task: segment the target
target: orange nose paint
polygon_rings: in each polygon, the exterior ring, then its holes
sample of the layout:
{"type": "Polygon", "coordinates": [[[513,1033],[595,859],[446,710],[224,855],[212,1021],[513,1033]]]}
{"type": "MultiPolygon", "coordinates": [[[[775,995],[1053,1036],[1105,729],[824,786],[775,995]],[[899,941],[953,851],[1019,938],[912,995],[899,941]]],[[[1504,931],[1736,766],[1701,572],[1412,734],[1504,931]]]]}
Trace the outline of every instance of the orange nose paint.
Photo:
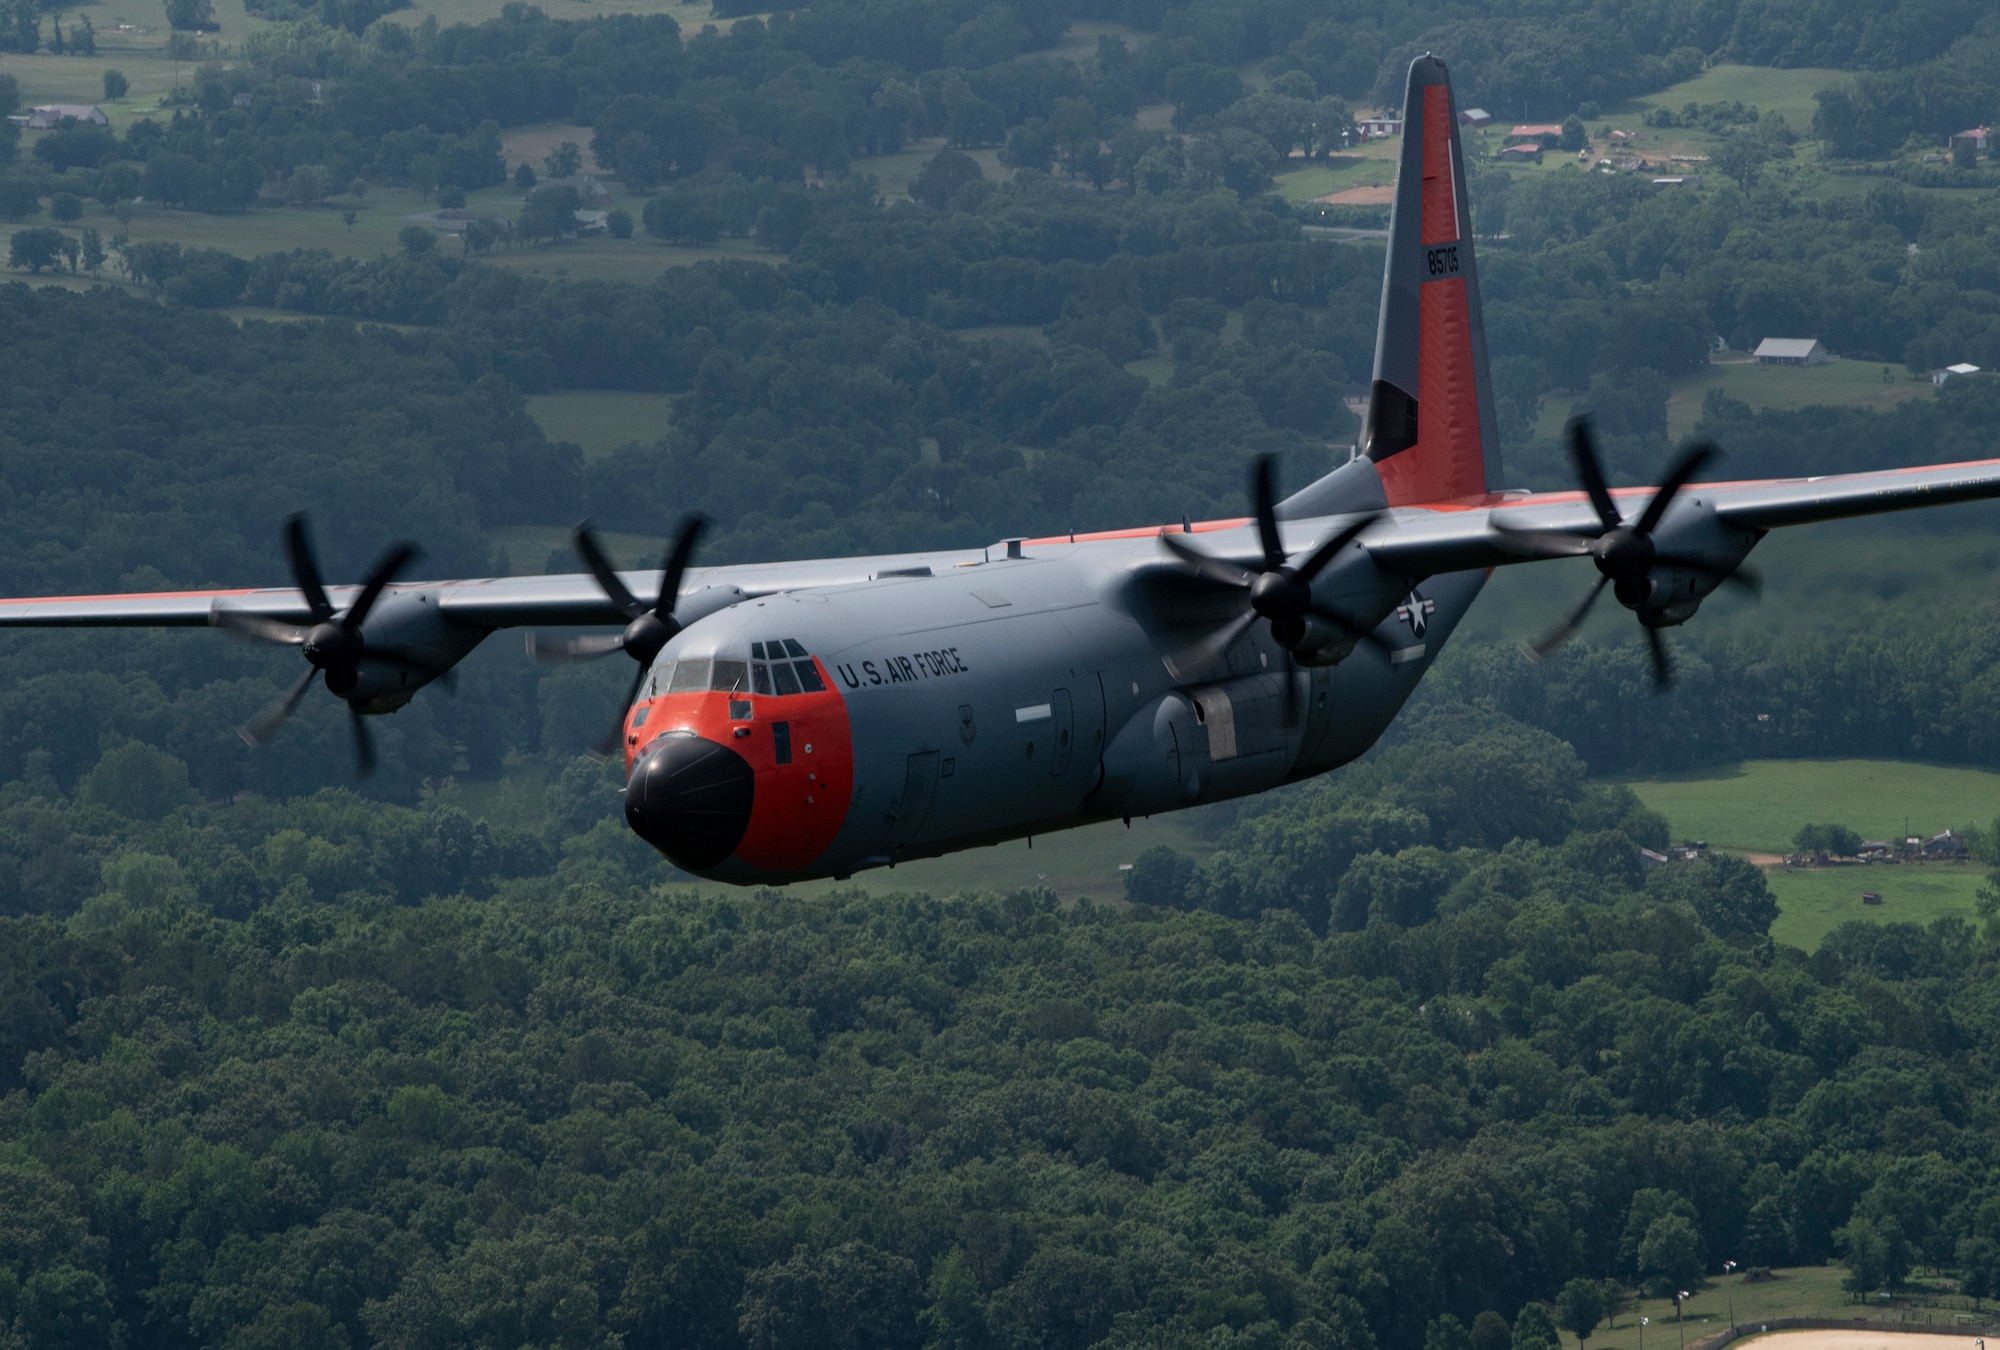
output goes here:
{"type": "Polygon", "coordinates": [[[850,725],[845,704],[824,666],[817,659],[823,690],[778,696],[737,692],[692,692],[662,695],[635,706],[627,724],[627,770],[651,741],[666,732],[687,731],[736,751],[756,774],[752,818],[734,856],[765,873],[783,874],[804,871],[831,846],[843,824],[853,790],[854,759],[850,725]]]}

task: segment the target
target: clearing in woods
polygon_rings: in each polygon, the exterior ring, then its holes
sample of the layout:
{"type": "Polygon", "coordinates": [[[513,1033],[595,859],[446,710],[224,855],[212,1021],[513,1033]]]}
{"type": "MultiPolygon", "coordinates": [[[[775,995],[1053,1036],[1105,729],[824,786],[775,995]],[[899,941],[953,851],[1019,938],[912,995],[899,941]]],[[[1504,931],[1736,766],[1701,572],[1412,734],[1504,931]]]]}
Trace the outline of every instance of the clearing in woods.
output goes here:
{"type": "MultiPolygon", "coordinates": [[[[1809,823],[1846,825],[1868,838],[1898,840],[1907,833],[1927,837],[1942,830],[1989,825],[2000,812],[2000,775],[1967,768],[1878,760],[1770,760],[1628,782],[1643,802],[1667,817],[1676,840],[1700,839],[1715,847],[1752,854],[1783,855],[1799,827],[1809,823]]],[[[1812,950],[1838,925],[1850,920],[1926,923],[1949,914],[1975,920],[1977,894],[1987,879],[1984,865],[1968,862],[1791,869],[1767,866],[1766,877],[1782,912],[1771,933],[1778,941],[1812,950]],[[1880,905],[1864,904],[1864,891],[1881,895],[1880,905]]]]}
{"type": "MultiPolygon", "coordinates": [[[[1929,1333],[1895,1331],[1878,1326],[1860,1329],[1788,1331],[1754,1335],[1759,1323],[1784,1318],[1848,1319],[1856,1316],[1858,1309],[1840,1285],[1847,1272],[1838,1265],[1778,1269],[1754,1283],[1737,1274],[1704,1281],[1686,1302],[1684,1321],[1677,1324],[1675,1304],[1669,1299],[1647,1299],[1623,1305],[1608,1323],[1594,1331],[1588,1345],[1606,1350],[1640,1350],[1642,1316],[1651,1322],[1643,1329],[1645,1342],[1657,1350],[1693,1343],[1730,1328],[1732,1312],[1736,1326],[1753,1334],[1747,1343],[1765,1350],[1974,1350],[1972,1336],[1943,1334],[1948,1319],[1929,1333]]],[[[1906,1311],[1897,1301],[1870,1308],[1876,1316],[1896,1316],[1906,1311]]],[[[1565,1350],[1578,1344],[1567,1331],[1561,1335],[1565,1350]]],[[[1950,1319],[1951,1313],[1931,1311],[1930,1315],[1950,1319]]]]}
{"type": "MultiPolygon", "coordinates": [[[[1948,828],[1988,827],[2000,813],[2000,775],[1976,769],[1887,760],[1841,759],[1837,760],[1754,760],[1731,766],[1628,781],[1632,789],[1648,806],[1666,816],[1676,839],[1704,839],[1713,846],[1737,851],[1778,854],[1788,851],[1796,831],[1805,824],[1841,824],[1855,830],[1865,839],[1901,839],[1908,833],[1926,837],[1948,828]]],[[[1893,869],[1870,869],[1869,876],[1893,869]]]]}
{"type": "Polygon", "coordinates": [[[672,422],[672,395],[641,391],[566,390],[527,396],[527,410],[551,440],[567,440],[579,445],[587,459],[597,459],[629,443],[652,445],[665,438],[672,422]]]}

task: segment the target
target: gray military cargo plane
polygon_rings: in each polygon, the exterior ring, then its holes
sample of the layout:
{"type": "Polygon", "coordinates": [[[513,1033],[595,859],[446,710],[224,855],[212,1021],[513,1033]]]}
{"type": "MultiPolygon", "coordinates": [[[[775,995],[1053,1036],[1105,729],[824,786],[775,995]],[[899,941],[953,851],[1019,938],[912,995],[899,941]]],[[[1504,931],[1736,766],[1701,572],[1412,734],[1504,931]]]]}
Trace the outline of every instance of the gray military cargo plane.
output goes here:
{"type": "Polygon", "coordinates": [[[1251,517],[1000,543],[970,550],[703,569],[688,566],[701,522],[686,522],[660,572],[617,573],[586,526],[575,539],[588,574],[397,584],[412,550],[392,548],[361,587],[324,587],[300,520],[286,526],[297,589],[0,600],[0,625],[215,625],[301,650],[308,664],[289,693],[243,732],[252,742],[269,738],[318,678],[349,706],[365,770],[365,715],[392,712],[500,627],[625,625],[619,634],[528,646],[545,659],[586,659],[623,650],[639,667],[607,750],[624,748],[628,824],[680,868],[725,882],[782,883],[1249,794],[1328,771],[1363,753],[1393,719],[1497,565],[1588,554],[1601,574],[1594,588],[1537,650],[1544,655],[1572,631],[1607,586],[1645,627],[1662,684],[1669,669],[1659,630],[1685,622],[1721,584],[1753,585],[1740,564],[1771,528],[2000,495],[2000,460],[1807,479],[1695,484],[1713,447],[1687,448],[1655,489],[1608,489],[1585,427],[1570,431],[1581,491],[1535,495],[1503,488],[1454,95],[1443,62],[1428,55],[1412,63],[1368,411],[1355,456],[1319,481],[1279,501],[1268,462],[1255,466],[1251,517]]]}

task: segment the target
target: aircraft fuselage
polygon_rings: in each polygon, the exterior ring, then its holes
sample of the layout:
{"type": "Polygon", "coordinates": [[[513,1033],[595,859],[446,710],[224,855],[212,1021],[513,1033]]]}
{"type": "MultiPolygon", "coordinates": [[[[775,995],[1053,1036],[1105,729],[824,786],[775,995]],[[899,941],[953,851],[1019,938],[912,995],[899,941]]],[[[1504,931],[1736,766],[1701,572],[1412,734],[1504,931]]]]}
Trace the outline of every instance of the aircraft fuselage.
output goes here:
{"type": "Polygon", "coordinates": [[[1296,667],[1262,623],[1191,670],[1185,652],[1216,624],[1183,590],[1173,600],[1179,627],[1164,627],[1135,551],[1160,552],[1150,539],[1046,544],[970,566],[740,601],[689,626],[660,655],[626,721],[627,818],[634,829],[684,870],[739,884],[832,876],[1112,818],[1139,816],[1250,794],[1331,769],[1363,752],[1390,722],[1484,582],[1484,571],[1434,578],[1380,602],[1382,650],[1363,646],[1333,666],[1296,667]]]}

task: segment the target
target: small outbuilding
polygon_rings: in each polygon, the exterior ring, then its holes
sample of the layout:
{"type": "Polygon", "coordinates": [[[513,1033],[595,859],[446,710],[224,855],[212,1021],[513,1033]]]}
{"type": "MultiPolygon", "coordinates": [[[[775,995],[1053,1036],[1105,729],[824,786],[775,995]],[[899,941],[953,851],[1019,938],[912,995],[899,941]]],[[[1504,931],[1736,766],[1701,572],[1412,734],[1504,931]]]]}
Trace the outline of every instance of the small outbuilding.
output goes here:
{"type": "Polygon", "coordinates": [[[1498,154],[1499,161],[1520,163],[1527,162],[1541,164],[1545,151],[1539,142],[1522,142],[1505,146],[1498,154]]]}
{"type": "Polygon", "coordinates": [[[1470,108],[1460,111],[1459,120],[1462,126],[1476,129],[1485,127],[1491,124],[1493,119],[1490,113],[1482,108],[1470,108]]]}
{"type": "Polygon", "coordinates": [[[1970,144],[1977,153],[1987,153],[1990,135],[1988,126],[1981,126],[1954,133],[1949,139],[1950,146],[1956,147],[1962,144],[1970,144]]]}
{"type": "Polygon", "coordinates": [[[1831,363],[1833,356],[1819,340],[1807,338],[1765,338],[1756,349],[1754,355],[1758,363],[1769,365],[1804,366],[1817,366],[1831,363]]]}
{"type": "Polygon", "coordinates": [[[1942,369],[1933,373],[1932,381],[1935,386],[1943,386],[1950,378],[1981,373],[1981,367],[1968,363],[1960,363],[1942,369]]]}
{"type": "Polygon", "coordinates": [[[1403,119],[1386,115],[1358,119],[1356,125],[1361,139],[1369,140],[1399,135],[1403,132],[1403,119]]]}
{"type": "Polygon", "coordinates": [[[1703,181],[1699,175],[1687,174],[1652,178],[1652,183],[1655,187],[1699,189],[1703,181]]]}
{"type": "Polygon", "coordinates": [[[1953,860],[1966,858],[1969,851],[1964,839],[1951,830],[1947,830],[1926,840],[1923,846],[1923,856],[1927,859],[1953,860]]]}

